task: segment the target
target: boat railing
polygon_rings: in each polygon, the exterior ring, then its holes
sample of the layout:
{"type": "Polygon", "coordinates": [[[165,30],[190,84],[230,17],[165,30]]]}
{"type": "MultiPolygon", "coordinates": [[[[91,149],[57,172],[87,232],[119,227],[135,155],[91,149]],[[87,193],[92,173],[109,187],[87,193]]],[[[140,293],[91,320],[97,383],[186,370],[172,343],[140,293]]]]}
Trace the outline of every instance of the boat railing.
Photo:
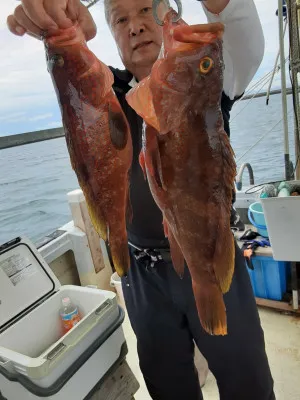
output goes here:
{"type": "Polygon", "coordinates": [[[240,168],[236,178],[236,187],[238,191],[242,190],[242,183],[244,170],[247,169],[248,171],[249,176],[249,180],[250,186],[253,186],[255,184],[254,179],[254,174],[252,166],[251,167],[250,163],[243,163],[240,168]]]}

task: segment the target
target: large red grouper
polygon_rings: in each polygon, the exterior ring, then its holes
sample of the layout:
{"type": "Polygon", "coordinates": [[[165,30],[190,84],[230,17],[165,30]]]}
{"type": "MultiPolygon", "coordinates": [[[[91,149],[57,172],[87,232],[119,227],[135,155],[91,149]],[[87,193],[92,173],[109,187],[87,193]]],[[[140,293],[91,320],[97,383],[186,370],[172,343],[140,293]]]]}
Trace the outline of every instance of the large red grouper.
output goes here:
{"type": "Polygon", "coordinates": [[[145,121],[144,140],[140,161],[148,180],[153,197],[163,213],[165,233],[169,240],[174,267],[181,277],[184,273],[184,259],[191,273],[194,294],[200,320],[203,327],[209,334],[220,335],[227,335],[227,321],[223,295],[230,289],[234,268],[235,251],[233,235],[230,228],[230,215],[236,167],[233,152],[227,135],[225,131],[220,104],[223,87],[223,68],[222,39],[224,26],[218,23],[189,26],[181,19],[177,22],[172,22],[175,13],[172,9],[166,15],[164,21],[162,50],[148,77],[143,80],[127,94],[127,101],[145,121]]]}
{"type": "Polygon", "coordinates": [[[126,226],[126,212],[129,201],[129,172],[132,160],[132,144],[130,131],[128,123],[112,87],[114,80],[113,75],[109,68],[96,57],[88,48],[82,31],[78,24],[70,28],[49,33],[44,36],[44,40],[47,62],[60,107],[67,145],[72,166],[77,176],[79,184],[84,194],[92,222],[96,230],[103,240],[108,240],[114,265],[119,275],[124,276],[130,266],[126,226]]]}

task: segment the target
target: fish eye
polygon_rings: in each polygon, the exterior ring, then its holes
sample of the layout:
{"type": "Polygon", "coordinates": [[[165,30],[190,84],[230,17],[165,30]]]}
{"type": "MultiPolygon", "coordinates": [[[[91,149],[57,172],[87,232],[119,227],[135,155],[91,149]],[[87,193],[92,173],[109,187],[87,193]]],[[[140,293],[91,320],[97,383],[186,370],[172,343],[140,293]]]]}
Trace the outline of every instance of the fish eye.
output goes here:
{"type": "Polygon", "coordinates": [[[64,65],[64,59],[61,55],[57,55],[57,54],[52,56],[50,61],[53,65],[57,65],[59,67],[63,67],[64,65]]]}
{"type": "Polygon", "coordinates": [[[214,64],[212,59],[209,57],[204,57],[200,62],[199,69],[202,74],[206,74],[212,69],[214,64]]]}

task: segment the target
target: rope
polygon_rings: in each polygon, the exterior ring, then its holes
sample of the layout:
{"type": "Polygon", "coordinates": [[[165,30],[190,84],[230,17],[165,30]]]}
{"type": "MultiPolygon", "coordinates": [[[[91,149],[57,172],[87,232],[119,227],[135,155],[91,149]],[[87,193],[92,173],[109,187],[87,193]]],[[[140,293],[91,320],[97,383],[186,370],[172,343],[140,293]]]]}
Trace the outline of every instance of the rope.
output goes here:
{"type": "MultiPolygon", "coordinates": [[[[244,152],[243,155],[238,158],[236,162],[237,163],[247,154],[261,142],[269,133],[273,131],[274,128],[282,122],[283,118],[281,118],[272,128],[263,135],[262,136],[258,141],[254,143],[251,147],[244,152]]],[[[288,116],[290,115],[293,110],[290,110],[288,114],[288,116]]]]}
{"type": "MultiPolygon", "coordinates": [[[[253,84],[253,88],[250,88],[249,91],[245,92],[245,95],[258,86],[258,84],[262,83],[258,90],[257,90],[247,102],[245,106],[236,114],[232,117],[231,122],[234,121],[237,116],[241,114],[246,107],[252,102],[255,97],[261,90],[266,84],[268,81],[269,75],[271,75],[273,74],[273,70],[272,70],[263,77],[254,85],[253,84]]],[[[286,63],[287,62],[289,57],[286,57],[285,62],[286,63]]],[[[242,98],[236,102],[236,104],[242,100],[242,98]]],[[[279,68],[278,71],[280,68],[279,66],[279,68]]]]}

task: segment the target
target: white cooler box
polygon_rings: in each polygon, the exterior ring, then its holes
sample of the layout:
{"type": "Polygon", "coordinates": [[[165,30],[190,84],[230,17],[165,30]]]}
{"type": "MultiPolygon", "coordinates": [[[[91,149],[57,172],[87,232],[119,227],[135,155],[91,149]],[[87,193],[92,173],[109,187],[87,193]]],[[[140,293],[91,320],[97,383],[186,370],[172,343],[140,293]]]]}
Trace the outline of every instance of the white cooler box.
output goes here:
{"type": "Polygon", "coordinates": [[[63,287],[33,244],[26,238],[16,238],[0,247],[0,400],[21,400],[46,398],[60,400],[84,400],[108,371],[120,360],[125,357],[127,349],[122,327],[124,312],[119,306],[114,292],[69,285],[63,287]],[[61,298],[69,296],[72,302],[78,306],[82,318],[80,322],[63,336],[59,313],[61,298]]]}

